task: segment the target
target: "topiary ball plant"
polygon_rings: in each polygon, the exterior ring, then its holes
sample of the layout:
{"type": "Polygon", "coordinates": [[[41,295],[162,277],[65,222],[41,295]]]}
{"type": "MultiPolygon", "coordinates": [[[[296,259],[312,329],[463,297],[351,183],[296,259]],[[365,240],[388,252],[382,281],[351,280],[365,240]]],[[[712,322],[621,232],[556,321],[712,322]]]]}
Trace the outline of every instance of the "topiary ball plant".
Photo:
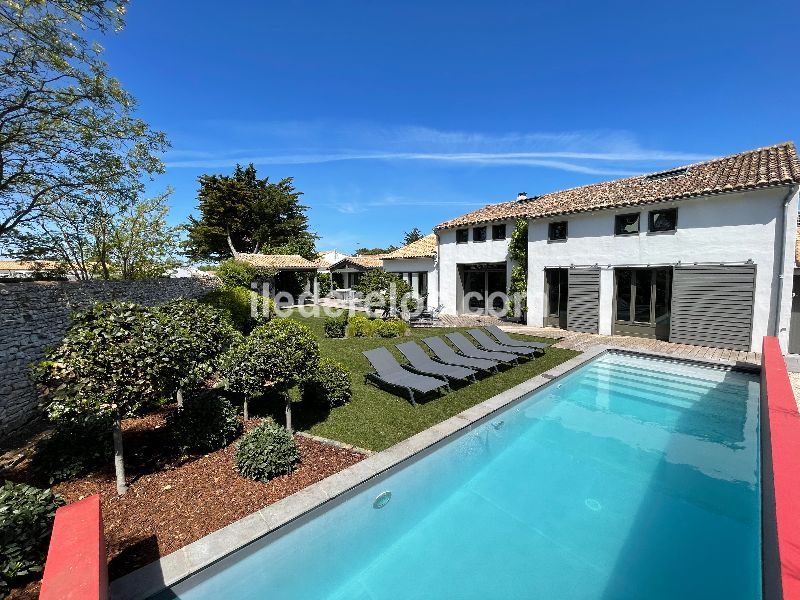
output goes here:
{"type": "Polygon", "coordinates": [[[238,471],[243,476],[259,481],[267,481],[274,477],[290,473],[300,460],[300,454],[296,442],[289,432],[270,419],[264,419],[262,423],[244,435],[237,445],[235,464],[238,471]]]}
{"type": "Polygon", "coordinates": [[[113,421],[108,414],[90,414],[68,417],[56,422],[51,433],[36,443],[30,466],[37,473],[45,477],[52,483],[74,479],[104,465],[111,465],[113,458],[113,448],[112,437],[113,421]]]}
{"type": "Polygon", "coordinates": [[[379,321],[374,329],[377,336],[385,338],[401,337],[405,335],[407,328],[405,321],[398,319],[391,319],[383,321],[379,321]]]}
{"type": "Polygon", "coordinates": [[[350,373],[343,365],[327,357],[320,359],[319,367],[305,380],[301,384],[301,389],[303,400],[326,406],[331,408],[345,404],[349,401],[352,396],[350,373]]]}
{"type": "Polygon", "coordinates": [[[60,506],[64,504],[63,500],[49,490],[36,488],[23,484],[15,484],[7,480],[0,488],[0,597],[4,597],[5,588],[15,579],[41,572],[45,557],[56,510],[60,506]]]}
{"type": "Polygon", "coordinates": [[[168,416],[167,423],[171,429],[177,446],[182,452],[194,452],[203,453],[212,452],[226,446],[241,433],[241,426],[236,407],[228,400],[220,395],[220,390],[208,390],[188,399],[183,407],[168,416]]]}
{"type": "Polygon", "coordinates": [[[350,319],[346,327],[346,337],[370,337],[374,334],[377,323],[362,315],[357,315],[350,318],[350,319]]]}
{"type": "Polygon", "coordinates": [[[346,312],[341,315],[336,317],[329,317],[324,320],[324,330],[326,337],[333,338],[344,338],[346,334],[346,329],[348,322],[348,316],[346,312]]]}

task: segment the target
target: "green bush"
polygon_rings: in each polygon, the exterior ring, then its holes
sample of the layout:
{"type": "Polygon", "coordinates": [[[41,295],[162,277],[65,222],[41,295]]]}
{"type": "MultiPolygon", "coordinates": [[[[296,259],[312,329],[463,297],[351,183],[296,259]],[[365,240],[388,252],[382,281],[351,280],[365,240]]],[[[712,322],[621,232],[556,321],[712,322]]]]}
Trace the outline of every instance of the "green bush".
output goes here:
{"type": "Polygon", "coordinates": [[[346,337],[371,337],[375,332],[375,328],[378,322],[361,315],[356,315],[349,319],[349,321],[346,327],[346,337]]]}
{"type": "Polygon", "coordinates": [[[248,333],[257,326],[268,321],[274,313],[274,305],[272,300],[244,287],[222,287],[208,293],[200,301],[213,307],[227,311],[230,315],[234,326],[241,332],[248,333]],[[256,308],[256,315],[252,314],[253,303],[256,308]]]}
{"type": "Polygon", "coordinates": [[[351,381],[349,371],[341,364],[329,358],[322,358],[318,368],[305,380],[301,384],[302,399],[308,401],[327,406],[331,408],[342,405],[348,402],[352,396],[351,381]]]}
{"type": "Polygon", "coordinates": [[[288,431],[271,420],[265,419],[261,424],[245,434],[237,446],[235,461],[238,472],[244,476],[259,481],[267,481],[273,477],[289,473],[300,460],[299,450],[292,436],[288,431]]]}
{"type": "Polygon", "coordinates": [[[209,390],[187,399],[183,408],[169,415],[167,422],[172,431],[177,447],[183,452],[207,453],[223,448],[235,439],[241,431],[241,425],[236,409],[229,400],[221,396],[219,390],[209,390]]]}
{"type": "Polygon", "coordinates": [[[344,313],[337,317],[329,317],[324,320],[324,330],[326,337],[333,338],[343,338],[346,334],[346,329],[348,322],[348,313],[344,313]]]}
{"type": "Polygon", "coordinates": [[[330,293],[332,285],[332,278],[330,273],[317,273],[318,288],[318,292],[320,297],[326,297],[330,293]]]}
{"type": "Polygon", "coordinates": [[[275,271],[261,267],[257,267],[245,261],[233,259],[228,259],[220,264],[216,272],[225,287],[242,287],[250,291],[251,285],[254,281],[262,281],[275,275],[275,271]]]}
{"type": "Polygon", "coordinates": [[[63,504],[62,499],[50,491],[7,481],[0,488],[0,596],[4,595],[4,588],[15,579],[41,572],[44,561],[51,532],[56,509],[63,504]]]}
{"type": "Polygon", "coordinates": [[[400,337],[406,335],[407,327],[405,321],[398,319],[390,319],[383,321],[378,321],[375,330],[376,335],[380,337],[387,338],[400,337]]]}
{"type": "Polygon", "coordinates": [[[112,464],[113,456],[112,430],[113,422],[107,415],[87,415],[57,421],[51,433],[36,443],[30,466],[37,473],[48,478],[51,483],[69,480],[79,477],[99,467],[112,464]]]}

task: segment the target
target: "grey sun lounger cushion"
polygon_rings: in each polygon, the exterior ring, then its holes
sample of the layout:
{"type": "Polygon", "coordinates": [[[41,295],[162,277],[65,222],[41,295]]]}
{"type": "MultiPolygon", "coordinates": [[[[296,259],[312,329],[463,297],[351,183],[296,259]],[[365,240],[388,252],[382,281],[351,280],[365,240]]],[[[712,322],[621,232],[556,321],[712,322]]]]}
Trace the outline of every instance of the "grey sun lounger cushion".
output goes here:
{"type": "Polygon", "coordinates": [[[481,350],[475,346],[462,334],[457,332],[445,334],[453,343],[459,351],[466,356],[473,358],[484,358],[508,363],[515,362],[520,358],[519,355],[506,352],[500,352],[481,350]]]}
{"type": "Polygon", "coordinates": [[[428,337],[422,341],[431,349],[438,359],[447,364],[488,371],[492,370],[497,371],[498,365],[497,361],[478,358],[472,358],[466,357],[457,353],[443,340],[437,337],[428,337]]]}
{"type": "Polygon", "coordinates": [[[414,342],[407,342],[398,345],[397,348],[408,360],[412,368],[421,373],[436,376],[441,376],[450,379],[463,380],[470,379],[475,379],[476,371],[467,367],[447,364],[433,360],[421,347],[414,342]]]}
{"type": "Polygon", "coordinates": [[[530,347],[531,348],[545,349],[549,346],[543,343],[519,340],[512,338],[505,332],[495,325],[487,325],[485,328],[502,344],[510,346],[530,347]]]}
{"type": "Polygon", "coordinates": [[[487,350],[492,351],[507,352],[529,356],[543,353],[541,349],[522,346],[509,346],[498,343],[484,331],[479,329],[472,329],[467,332],[479,343],[481,347],[487,350]]]}
{"type": "Polygon", "coordinates": [[[390,386],[404,389],[408,392],[410,401],[415,405],[414,392],[427,393],[442,388],[449,388],[447,381],[433,377],[413,373],[404,369],[387,348],[380,347],[362,352],[375,370],[375,373],[368,373],[367,377],[390,386]]]}

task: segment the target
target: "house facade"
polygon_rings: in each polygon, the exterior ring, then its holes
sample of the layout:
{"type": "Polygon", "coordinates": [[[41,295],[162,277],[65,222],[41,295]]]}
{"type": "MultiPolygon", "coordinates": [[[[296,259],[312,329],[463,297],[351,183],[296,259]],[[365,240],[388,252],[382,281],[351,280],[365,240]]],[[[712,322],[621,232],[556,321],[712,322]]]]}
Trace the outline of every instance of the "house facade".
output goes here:
{"type": "Polygon", "coordinates": [[[388,254],[383,257],[383,268],[388,272],[396,273],[408,283],[414,298],[423,300],[428,307],[435,307],[439,305],[438,292],[437,261],[437,237],[434,233],[422,238],[388,254]]]}
{"type": "Polygon", "coordinates": [[[490,205],[437,226],[439,245],[438,277],[441,303],[450,314],[486,312],[502,306],[501,292],[507,291],[512,265],[508,257],[509,238],[517,218],[528,222],[527,324],[610,335],[629,335],[741,350],[758,350],[763,335],[778,335],[786,352],[789,346],[800,168],[794,144],[787,143],[658,173],[581,187],[536,197],[519,196],[515,201],[490,205]]]}

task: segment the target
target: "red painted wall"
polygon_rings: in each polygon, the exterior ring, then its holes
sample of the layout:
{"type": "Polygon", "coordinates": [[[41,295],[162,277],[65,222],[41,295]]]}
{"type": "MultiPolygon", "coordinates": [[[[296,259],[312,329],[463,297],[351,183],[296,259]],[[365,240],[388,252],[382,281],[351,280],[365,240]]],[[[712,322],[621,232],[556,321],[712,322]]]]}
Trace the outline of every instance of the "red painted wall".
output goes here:
{"type": "Polygon", "coordinates": [[[66,505],[57,510],[40,592],[39,600],[108,600],[108,580],[106,542],[103,530],[99,495],[93,495],[77,502],[66,505]]]}
{"type": "MultiPolygon", "coordinates": [[[[778,554],[780,583],[784,600],[800,600],[800,416],[790,383],[785,363],[776,337],[764,337],[762,353],[762,403],[766,398],[766,414],[769,421],[767,428],[770,436],[769,445],[771,453],[771,469],[774,482],[774,512],[778,554]]],[[[765,507],[766,514],[771,507],[765,507]]],[[[768,499],[772,494],[765,494],[768,499]]]]}

